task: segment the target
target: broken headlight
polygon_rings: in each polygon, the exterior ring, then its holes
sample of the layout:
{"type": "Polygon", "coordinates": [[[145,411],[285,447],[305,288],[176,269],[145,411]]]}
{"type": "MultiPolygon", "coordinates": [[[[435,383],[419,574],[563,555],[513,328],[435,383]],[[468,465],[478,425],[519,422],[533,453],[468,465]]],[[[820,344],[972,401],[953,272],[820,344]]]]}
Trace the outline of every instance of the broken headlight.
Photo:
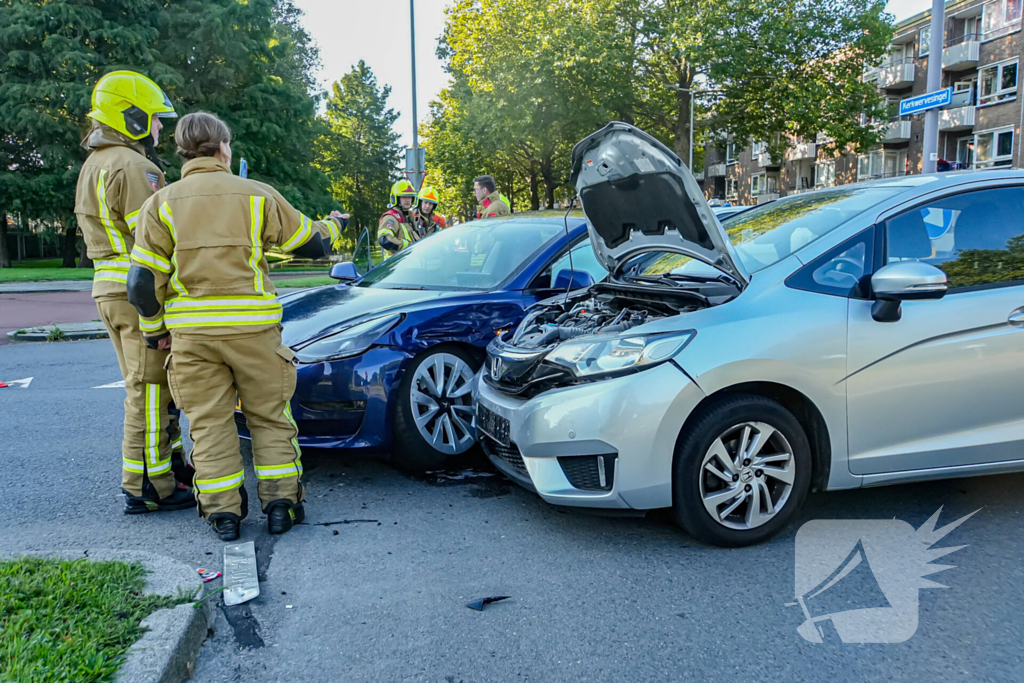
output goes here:
{"type": "Polygon", "coordinates": [[[577,377],[583,379],[592,379],[623,374],[654,366],[671,358],[685,347],[697,335],[694,330],[682,332],[660,333],[641,335],[593,335],[562,343],[547,354],[545,361],[567,368],[577,377]]]}

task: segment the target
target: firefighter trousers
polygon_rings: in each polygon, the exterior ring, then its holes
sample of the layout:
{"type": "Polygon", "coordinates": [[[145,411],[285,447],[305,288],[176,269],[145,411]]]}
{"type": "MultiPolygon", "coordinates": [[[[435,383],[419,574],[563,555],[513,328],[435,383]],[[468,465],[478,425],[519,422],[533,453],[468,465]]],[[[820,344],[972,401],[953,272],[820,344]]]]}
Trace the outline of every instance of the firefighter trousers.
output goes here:
{"type": "Polygon", "coordinates": [[[298,430],[291,413],[290,402],[296,383],[296,369],[292,351],[282,344],[280,328],[276,326],[253,334],[224,337],[190,335],[185,331],[174,330],[168,376],[175,400],[188,417],[193,444],[192,461],[195,468],[195,488],[201,514],[207,518],[217,513],[231,513],[244,517],[247,511],[243,506],[244,470],[234,418],[237,395],[251,436],[259,498],[265,511],[268,503],[283,499],[295,503],[303,501],[301,454],[297,439],[298,430]]]}
{"type": "Polygon", "coordinates": [[[163,498],[173,494],[176,484],[171,468],[172,451],[182,449],[178,413],[169,390],[164,364],[167,352],[148,348],[139,327],[139,317],[135,308],[125,299],[109,299],[97,301],[97,307],[115,350],[125,386],[124,417],[122,451],[122,488],[131,495],[163,498]]]}

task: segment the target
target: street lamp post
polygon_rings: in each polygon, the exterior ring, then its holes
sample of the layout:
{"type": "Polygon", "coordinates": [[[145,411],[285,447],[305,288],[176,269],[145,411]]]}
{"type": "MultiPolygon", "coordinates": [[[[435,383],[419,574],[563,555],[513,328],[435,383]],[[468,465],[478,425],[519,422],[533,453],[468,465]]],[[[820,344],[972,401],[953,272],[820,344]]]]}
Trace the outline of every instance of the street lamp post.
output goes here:
{"type": "MultiPolygon", "coordinates": [[[[928,62],[927,79],[927,87],[926,92],[933,93],[941,88],[942,60],[944,45],[944,0],[932,0],[930,31],[931,31],[928,62]]],[[[935,173],[937,166],[938,131],[939,109],[931,109],[925,113],[924,137],[922,147],[922,173],[935,173]]]]}
{"type": "Polygon", "coordinates": [[[412,120],[413,124],[412,137],[413,162],[412,166],[413,176],[413,184],[419,192],[423,177],[420,173],[426,169],[420,168],[420,159],[418,139],[417,83],[415,33],[415,15],[414,0],[410,0],[410,36],[412,80],[412,120]]]}

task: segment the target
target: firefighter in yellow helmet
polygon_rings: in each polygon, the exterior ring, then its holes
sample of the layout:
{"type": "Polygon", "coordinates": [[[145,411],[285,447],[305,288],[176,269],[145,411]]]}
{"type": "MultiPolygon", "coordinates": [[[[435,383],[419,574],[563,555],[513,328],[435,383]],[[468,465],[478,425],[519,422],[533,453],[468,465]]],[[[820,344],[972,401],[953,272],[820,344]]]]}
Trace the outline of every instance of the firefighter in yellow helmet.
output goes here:
{"type": "Polygon", "coordinates": [[[281,340],[282,311],[264,255],[272,246],[310,260],[324,257],[344,227],[344,216],[337,212],[316,222],[294,209],[280,193],[267,184],[239,177],[231,173],[231,134],[226,124],[214,115],[200,112],[186,115],[176,127],[175,142],[184,162],[181,180],[155,194],[142,208],[128,281],[128,296],[138,311],[150,346],[171,338],[170,387],[189,420],[194,447],[195,487],[201,514],[208,519],[222,541],[236,540],[248,508],[244,485],[244,470],[234,418],[237,394],[251,437],[258,492],[271,534],[284,533],[304,519],[301,454],[290,403],[296,382],[295,354],[281,340]]]}
{"type": "Polygon", "coordinates": [[[440,201],[438,192],[435,187],[425,186],[420,190],[417,199],[417,204],[414,214],[414,225],[419,236],[418,240],[448,227],[447,218],[436,211],[440,201]]]}
{"type": "Polygon", "coordinates": [[[128,301],[126,286],[137,218],[144,202],[166,184],[155,149],[162,127],[161,118],[177,116],[163,89],[144,75],[128,71],[116,71],[101,77],[92,94],[92,127],[82,145],[91,152],[81,170],[77,185],[75,214],[95,268],[92,293],[116,353],[126,390],[122,451],[122,490],[125,496],[125,512],[130,514],[181,509],[194,506],[191,466],[186,465],[178,422],[178,411],[173,403],[163,367],[167,350],[146,348],[137,312],[128,301]]]}
{"type": "Polygon", "coordinates": [[[410,245],[414,241],[412,227],[414,216],[414,204],[417,194],[414,186],[406,180],[402,180],[395,183],[392,187],[388,209],[380,218],[378,228],[378,241],[386,258],[410,245]]]}

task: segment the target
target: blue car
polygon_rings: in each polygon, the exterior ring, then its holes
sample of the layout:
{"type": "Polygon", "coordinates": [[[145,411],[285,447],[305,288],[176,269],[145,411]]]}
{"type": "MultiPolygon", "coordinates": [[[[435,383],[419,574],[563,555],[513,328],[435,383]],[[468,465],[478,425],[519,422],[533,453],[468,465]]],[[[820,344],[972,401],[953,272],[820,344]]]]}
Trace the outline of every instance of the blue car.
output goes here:
{"type": "MultiPolygon", "coordinates": [[[[607,275],[593,252],[582,217],[549,211],[484,220],[458,225],[416,243],[360,275],[353,264],[336,264],[331,273],[345,281],[284,296],[283,342],[293,349],[299,362],[297,386],[291,404],[301,446],[390,452],[395,465],[419,471],[444,466],[448,458],[468,451],[475,443],[473,391],[476,373],[486,357],[485,348],[498,332],[516,327],[528,306],[562,292],[590,285],[607,275]]],[[[365,242],[361,241],[354,260],[366,264],[365,242]]],[[[249,437],[242,414],[237,412],[240,435],[249,437]]]]}

